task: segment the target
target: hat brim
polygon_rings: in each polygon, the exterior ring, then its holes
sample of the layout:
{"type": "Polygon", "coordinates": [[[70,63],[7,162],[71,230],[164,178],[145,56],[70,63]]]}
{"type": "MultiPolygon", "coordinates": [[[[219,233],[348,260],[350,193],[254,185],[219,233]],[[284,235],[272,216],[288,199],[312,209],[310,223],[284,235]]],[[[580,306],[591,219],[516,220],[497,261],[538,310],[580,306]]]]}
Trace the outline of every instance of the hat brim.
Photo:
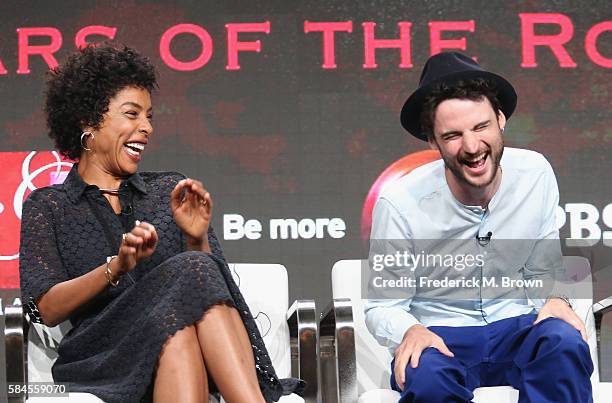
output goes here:
{"type": "Polygon", "coordinates": [[[517,95],[512,85],[504,78],[496,74],[485,71],[463,71],[446,75],[430,82],[416,90],[406,101],[402,109],[400,117],[402,126],[410,133],[414,136],[424,141],[427,141],[427,134],[422,131],[420,121],[422,106],[425,99],[436,85],[440,83],[452,84],[460,80],[482,78],[490,80],[495,84],[497,92],[497,97],[500,103],[500,108],[507,120],[511,116],[516,107],[517,101],[517,95]]]}

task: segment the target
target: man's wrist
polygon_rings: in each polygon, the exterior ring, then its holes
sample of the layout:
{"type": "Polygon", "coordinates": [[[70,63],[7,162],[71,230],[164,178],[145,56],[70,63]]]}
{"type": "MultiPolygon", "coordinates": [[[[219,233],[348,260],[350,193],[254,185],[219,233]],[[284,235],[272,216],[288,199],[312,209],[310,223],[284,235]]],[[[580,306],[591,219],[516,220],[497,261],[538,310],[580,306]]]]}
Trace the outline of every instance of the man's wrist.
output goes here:
{"type": "Polygon", "coordinates": [[[552,299],[556,299],[564,301],[572,310],[573,308],[573,307],[569,298],[570,297],[568,297],[564,295],[560,295],[554,294],[555,295],[550,295],[547,297],[545,302],[547,302],[552,299]]]}
{"type": "Polygon", "coordinates": [[[414,330],[418,329],[419,326],[426,329],[426,328],[423,324],[419,323],[416,323],[409,326],[404,333],[404,339],[408,333],[412,330],[414,330]]]}

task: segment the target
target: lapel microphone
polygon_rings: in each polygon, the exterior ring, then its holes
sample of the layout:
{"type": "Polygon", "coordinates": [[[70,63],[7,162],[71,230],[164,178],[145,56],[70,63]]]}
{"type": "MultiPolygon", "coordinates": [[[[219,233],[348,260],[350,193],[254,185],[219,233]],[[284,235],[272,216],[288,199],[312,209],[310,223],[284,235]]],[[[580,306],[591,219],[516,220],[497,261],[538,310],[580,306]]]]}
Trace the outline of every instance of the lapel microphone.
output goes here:
{"type": "Polygon", "coordinates": [[[490,241],[492,236],[492,232],[490,231],[484,236],[479,236],[479,234],[476,235],[476,239],[479,245],[482,246],[486,246],[488,245],[490,241]]]}

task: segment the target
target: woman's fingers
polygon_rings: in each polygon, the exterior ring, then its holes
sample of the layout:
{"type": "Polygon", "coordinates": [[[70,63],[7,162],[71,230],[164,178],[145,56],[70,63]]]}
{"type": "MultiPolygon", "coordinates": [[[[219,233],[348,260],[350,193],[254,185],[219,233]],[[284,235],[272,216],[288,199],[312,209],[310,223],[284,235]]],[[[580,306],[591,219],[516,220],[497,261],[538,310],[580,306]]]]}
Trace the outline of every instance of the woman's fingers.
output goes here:
{"type": "Polygon", "coordinates": [[[191,185],[190,179],[184,179],[179,181],[171,193],[171,206],[173,210],[179,207],[184,201],[185,196],[184,191],[185,188],[191,185]]]}
{"type": "Polygon", "coordinates": [[[204,207],[206,213],[210,215],[212,212],[213,205],[213,201],[210,193],[204,187],[201,182],[195,181],[193,186],[194,190],[192,191],[198,195],[197,200],[201,207],[204,207]]]}
{"type": "Polygon", "coordinates": [[[196,180],[192,180],[191,186],[190,188],[191,192],[195,194],[200,199],[204,199],[207,193],[208,193],[201,182],[196,180]]]}
{"type": "Polygon", "coordinates": [[[150,255],[155,248],[158,241],[157,233],[153,225],[145,222],[136,221],[135,226],[129,233],[123,233],[120,251],[126,254],[134,255],[135,260],[139,260],[150,255]]]}
{"type": "Polygon", "coordinates": [[[189,199],[195,206],[200,205],[206,206],[207,204],[212,203],[212,199],[209,192],[207,191],[202,182],[192,179],[187,179],[185,183],[186,185],[187,191],[186,195],[189,199]]]}
{"type": "Polygon", "coordinates": [[[178,182],[177,184],[171,193],[171,206],[174,211],[186,203],[192,207],[197,208],[202,207],[206,208],[207,212],[210,213],[212,206],[212,198],[209,192],[207,191],[202,182],[190,178],[186,178],[178,182]]]}
{"type": "Polygon", "coordinates": [[[148,223],[143,223],[150,232],[150,238],[148,243],[147,244],[148,247],[153,247],[157,244],[158,240],[158,236],[154,226],[148,223]]]}
{"type": "Polygon", "coordinates": [[[129,232],[123,234],[118,254],[119,255],[123,273],[131,270],[144,258],[150,256],[153,252],[158,241],[158,237],[154,226],[145,222],[136,221],[133,229],[129,232]]]}
{"type": "Polygon", "coordinates": [[[126,234],[126,235],[123,239],[123,243],[129,246],[137,246],[143,243],[144,239],[139,235],[137,235],[132,229],[132,232],[126,234]]]}
{"type": "Polygon", "coordinates": [[[203,199],[205,203],[204,204],[208,211],[208,212],[212,211],[213,203],[212,198],[209,192],[205,192],[203,199]]]}
{"type": "Polygon", "coordinates": [[[135,223],[136,225],[130,233],[141,238],[143,242],[142,241],[141,247],[147,249],[151,249],[155,247],[157,243],[158,239],[157,233],[154,226],[152,224],[145,222],[141,222],[137,220],[135,223]]]}
{"type": "Polygon", "coordinates": [[[136,253],[136,248],[132,246],[129,246],[125,245],[120,248],[120,253],[122,253],[126,255],[132,255],[136,253]]]}
{"type": "Polygon", "coordinates": [[[139,238],[142,242],[142,243],[146,242],[151,236],[151,232],[147,229],[140,227],[134,227],[131,232],[130,234],[134,237],[139,238]]]}

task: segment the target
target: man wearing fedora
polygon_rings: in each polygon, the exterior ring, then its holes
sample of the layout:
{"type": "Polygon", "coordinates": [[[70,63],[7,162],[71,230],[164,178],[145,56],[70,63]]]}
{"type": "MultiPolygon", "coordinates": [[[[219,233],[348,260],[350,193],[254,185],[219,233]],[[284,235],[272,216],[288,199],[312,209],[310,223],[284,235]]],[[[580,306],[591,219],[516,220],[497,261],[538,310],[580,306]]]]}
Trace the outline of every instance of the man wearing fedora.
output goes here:
{"type": "MultiPolygon", "coordinates": [[[[382,191],[373,211],[370,255],[389,253],[376,240],[403,241],[463,239],[484,251],[493,240],[519,239],[527,243],[511,253],[512,264],[504,266],[509,278],[526,279],[552,278],[562,263],[555,213],[559,198],[557,184],[552,168],[542,155],[533,151],[504,147],[503,136],[506,123],[516,107],[517,96],[512,85],[501,76],[486,71],[469,57],[457,52],[446,52],[430,57],[423,70],[418,89],[408,98],[401,112],[401,123],[406,130],[440,152],[442,159],[419,167],[382,191]]],[[[522,298],[482,298],[482,288],[476,289],[477,298],[465,299],[449,296],[457,290],[449,290],[448,298],[425,298],[425,292],[417,286],[406,292],[405,299],[370,299],[366,304],[366,325],[380,344],[389,348],[393,356],[391,386],[401,394],[400,402],[470,402],[473,398],[473,389],[483,386],[510,385],[519,390],[519,402],[560,403],[592,402],[590,376],[593,370],[584,323],[572,309],[571,300],[557,292],[534,296],[524,289],[522,298]]],[[[481,277],[490,269],[486,260],[479,268],[481,277]]]]}

